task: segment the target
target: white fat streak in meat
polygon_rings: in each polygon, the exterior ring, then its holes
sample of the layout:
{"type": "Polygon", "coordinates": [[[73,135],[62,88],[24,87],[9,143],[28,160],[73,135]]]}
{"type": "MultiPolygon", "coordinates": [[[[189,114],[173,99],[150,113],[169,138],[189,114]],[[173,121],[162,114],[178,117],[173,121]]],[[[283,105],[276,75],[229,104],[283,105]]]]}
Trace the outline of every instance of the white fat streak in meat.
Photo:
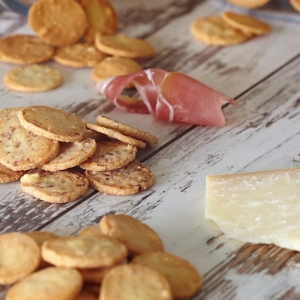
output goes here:
{"type": "MultiPolygon", "coordinates": [[[[152,82],[153,86],[155,86],[157,90],[157,95],[156,112],[159,111],[159,110],[161,106],[161,102],[163,102],[169,109],[169,120],[171,123],[174,119],[174,109],[170,103],[165,99],[161,93],[161,89],[160,88],[161,86],[158,88],[155,83],[153,77],[154,72],[150,69],[147,69],[146,71],[145,69],[145,73],[150,82],[152,82]]],[[[148,109],[150,110],[149,107],[148,109]]]]}
{"type": "Polygon", "coordinates": [[[148,98],[147,94],[143,88],[144,87],[133,80],[132,81],[138,91],[140,95],[143,100],[144,103],[148,109],[148,111],[152,114],[154,113],[150,104],[149,98],[148,98]]]}

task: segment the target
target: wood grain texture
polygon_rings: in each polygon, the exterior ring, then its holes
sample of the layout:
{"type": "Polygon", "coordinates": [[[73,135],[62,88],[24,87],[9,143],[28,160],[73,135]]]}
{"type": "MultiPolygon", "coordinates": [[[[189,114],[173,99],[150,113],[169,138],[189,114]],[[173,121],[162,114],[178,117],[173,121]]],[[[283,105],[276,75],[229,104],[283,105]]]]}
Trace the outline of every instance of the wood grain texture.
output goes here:
{"type": "MultiPolygon", "coordinates": [[[[300,159],[299,141],[300,135],[300,93],[299,89],[300,39],[295,38],[295,32],[300,32],[299,24],[266,17],[274,30],[269,35],[258,37],[238,46],[222,47],[213,47],[194,40],[189,33],[190,23],[198,17],[213,14],[219,14],[224,9],[213,1],[201,1],[191,0],[167,1],[113,0],[120,17],[120,31],[133,36],[145,38],[157,48],[157,56],[142,62],[144,68],[155,67],[183,72],[236,99],[239,103],[238,107],[227,105],[223,109],[227,122],[223,128],[212,128],[159,122],[149,115],[129,114],[116,109],[110,102],[99,94],[90,78],[90,68],[75,70],[52,62],[46,63],[62,71],[64,82],[61,88],[44,93],[30,94],[15,92],[8,89],[0,82],[0,108],[40,104],[44,104],[76,113],[86,121],[93,122],[99,113],[158,135],[158,144],[139,151],[138,158],[153,170],[157,179],[155,185],[148,190],[133,196],[107,196],[91,190],[86,196],[69,204],[59,205],[44,203],[22,193],[18,182],[0,185],[0,232],[32,230],[36,229],[49,230],[61,235],[73,235],[85,226],[98,224],[102,216],[109,213],[122,213],[129,214],[145,222],[160,234],[167,250],[183,257],[195,264],[205,280],[203,289],[194,299],[205,300],[234,299],[239,300],[300,299],[299,277],[299,253],[270,245],[247,244],[229,238],[221,232],[215,224],[204,218],[205,176],[210,174],[243,172],[292,167],[299,167],[300,159]]],[[[26,24],[26,20],[12,13],[0,11],[0,36],[15,33],[32,33],[26,24]]],[[[1,63],[0,72],[1,77],[14,65],[1,63]]],[[[0,300],[5,299],[6,287],[0,287],[0,300]]]]}

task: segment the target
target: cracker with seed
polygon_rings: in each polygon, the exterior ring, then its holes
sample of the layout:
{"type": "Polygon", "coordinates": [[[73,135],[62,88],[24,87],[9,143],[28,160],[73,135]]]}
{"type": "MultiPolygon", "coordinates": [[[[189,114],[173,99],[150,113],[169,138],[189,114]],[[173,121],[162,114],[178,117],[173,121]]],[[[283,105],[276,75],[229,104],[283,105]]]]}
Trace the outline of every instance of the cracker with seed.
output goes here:
{"type": "Polygon", "coordinates": [[[101,52],[96,48],[94,44],[86,43],[76,43],[74,44],[61,46],[57,48],[53,59],[57,62],[63,65],[73,67],[79,68],[84,67],[92,67],[103,60],[107,55],[101,52]]]}
{"type": "Polygon", "coordinates": [[[82,140],[85,133],[85,124],[83,120],[74,113],[71,113],[61,110],[45,106],[29,106],[20,110],[18,115],[21,125],[28,130],[29,130],[38,135],[41,135],[51,139],[56,140],[63,142],[73,142],[82,140]]]}
{"type": "Polygon", "coordinates": [[[90,186],[99,191],[105,194],[116,195],[132,195],[145,190],[149,188],[153,185],[155,181],[155,177],[152,171],[147,167],[141,163],[136,161],[132,161],[125,166],[114,170],[100,172],[87,170],[86,169],[85,174],[89,181],[90,186]]]}
{"type": "Polygon", "coordinates": [[[24,35],[16,34],[14,35],[6,36],[0,40],[0,53],[1,61],[10,63],[21,64],[32,64],[44,62],[49,60],[53,57],[54,53],[54,47],[45,43],[35,36],[29,35],[24,35]]]}
{"type": "Polygon", "coordinates": [[[168,252],[157,251],[155,252],[151,252],[143,253],[133,258],[132,263],[147,266],[158,271],[166,277],[171,287],[172,292],[174,299],[188,299],[192,297],[199,292],[202,286],[202,278],[197,269],[188,261],[183,258],[176,255],[168,252]]]}
{"type": "MultiPolygon", "coordinates": [[[[130,58],[122,57],[112,56],[104,59],[100,62],[95,65],[91,73],[91,78],[96,82],[103,80],[109,77],[125,75],[137,72],[138,71],[142,70],[142,68],[140,64],[134,60],[130,58]]],[[[132,82],[130,82],[124,87],[127,88],[133,88],[134,86],[132,82]]]]}
{"type": "Polygon", "coordinates": [[[20,179],[23,176],[25,172],[23,171],[14,171],[8,168],[1,164],[0,165],[0,183],[4,183],[16,181],[20,179]]]}
{"type": "Polygon", "coordinates": [[[63,170],[74,167],[85,161],[95,153],[97,145],[95,140],[89,138],[84,140],[70,143],[66,143],[60,142],[60,151],[56,157],[41,166],[42,170],[54,172],[54,171],[63,170]]]}
{"type": "Polygon", "coordinates": [[[50,90],[54,89],[58,87],[62,84],[63,78],[61,73],[57,70],[45,65],[31,64],[33,65],[27,65],[14,68],[7,72],[4,77],[4,81],[5,85],[11,89],[18,91],[25,92],[41,92],[50,90]]]}
{"type": "Polygon", "coordinates": [[[196,39],[208,44],[220,46],[225,46],[229,45],[238,44],[244,42],[250,38],[250,35],[243,32],[233,27],[224,21],[221,16],[205,16],[207,17],[202,17],[192,22],[190,29],[192,36],[196,39]]]}
{"type": "Polygon", "coordinates": [[[86,14],[80,4],[73,0],[38,0],[30,8],[28,14],[28,23],[31,28],[39,37],[42,40],[46,43],[51,45],[58,46],[66,45],[75,43],[81,38],[88,26],[86,14]]]}
{"type": "Polygon", "coordinates": [[[108,35],[112,35],[116,33],[118,29],[119,25],[119,20],[118,15],[114,7],[110,1],[96,0],[78,0],[80,4],[84,10],[86,14],[88,23],[88,27],[84,34],[84,39],[89,42],[94,42],[96,32],[97,33],[108,35]]]}
{"type": "Polygon", "coordinates": [[[41,259],[41,253],[39,247],[35,241],[30,237],[24,234],[15,232],[8,233],[0,234],[0,284],[4,285],[13,283],[21,279],[35,271],[38,267],[40,263],[41,259]]]}
{"type": "Polygon", "coordinates": [[[113,238],[104,236],[100,237],[82,236],[70,236],[68,237],[63,237],[49,240],[44,243],[42,247],[42,256],[45,261],[57,266],[71,268],[96,268],[112,266],[124,260],[127,255],[127,249],[124,244],[113,238]]]}
{"type": "Polygon", "coordinates": [[[135,128],[120,122],[111,119],[100,115],[98,115],[96,119],[97,124],[104,127],[108,128],[113,129],[121,133],[135,138],[146,142],[155,144],[158,143],[158,138],[152,134],[148,132],[135,128]]]}
{"type": "Polygon", "coordinates": [[[100,133],[104,134],[111,138],[115,139],[128,144],[133,145],[140,148],[144,148],[146,147],[146,143],[141,140],[136,139],[132,137],[125,135],[113,129],[108,128],[101,126],[97,124],[91,123],[87,123],[86,125],[88,129],[93,130],[100,133]]]}
{"type": "Polygon", "coordinates": [[[74,300],[79,294],[83,285],[83,280],[81,274],[75,269],[62,268],[54,267],[49,267],[38,271],[30,275],[23,280],[15,284],[11,287],[9,289],[6,296],[6,300],[28,300],[32,299],[47,300],[74,300]]]}
{"type": "Polygon", "coordinates": [[[137,147],[135,146],[118,141],[103,141],[99,143],[98,142],[96,150],[93,155],[84,162],[80,163],[80,167],[86,170],[97,171],[104,171],[117,169],[122,167],[126,165],[130,162],[135,159],[137,151],[137,147]]]}
{"type": "Polygon", "coordinates": [[[132,300],[149,300],[153,299],[158,300],[169,300],[173,299],[169,283],[163,275],[157,271],[145,266],[131,264],[127,264],[112,269],[104,278],[101,286],[99,299],[104,300],[113,300],[117,299],[132,300]]]}
{"type": "Polygon", "coordinates": [[[135,256],[142,253],[152,251],[164,251],[164,248],[162,240],[157,233],[157,232],[150,227],[146,224],[131,216],[122,214],[108,214],[103,217],[100,221],[99,225],[101,233],[107,236],[115,238],[125,244],[128,249],[130,256],[135,256]]]}
{"type": "Polygon", "coordinates": [[[248,33],[258,35],[269,33],[271,31],[271,27],[266,23],[252,16],[246,14],[242,14],[228,11],[221,13],[221,16],[224,20],[226,22],[233,27],[248,33]]]}
{"type": "Polygon", "coordinates": [[[151,44],[145,40],[137,38],[130,37],[124,34],[110,35],[104,35],[97,33],[95,37],[95,44],[99,51],[110,55],[123,57],[134,58],[144,58],[151,57],[155,56],[156,52],[155,48],[151,44]]]}
{"type": "Polygon", "coordinates": [[[79,172],[63,171],[49,172],[41,170],[32,170],[27,173],[21,177],[21,189],[23,192],[43,201],[53,203],[66,203],[77,199],[84,195],[87,191],[89,184],[87,178],[79,172]]]}
{"type": "Polygon", "coordinates": [[[59,142],[40,136],[36,135],[32,132],[27,130],[20,124],[18,116],[20,109],[16,108],[7,113],[0,121],[0,163],[6,167],[14,171],[23,171],[33,169],[38,167],[55,157],[59,151],[59,142]]]}

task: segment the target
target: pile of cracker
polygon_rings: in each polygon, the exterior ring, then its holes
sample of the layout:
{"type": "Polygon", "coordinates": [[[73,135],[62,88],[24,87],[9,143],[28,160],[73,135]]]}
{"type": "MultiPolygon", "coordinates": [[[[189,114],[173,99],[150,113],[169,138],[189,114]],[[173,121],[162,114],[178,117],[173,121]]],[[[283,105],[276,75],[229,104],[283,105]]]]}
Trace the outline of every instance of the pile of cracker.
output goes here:
{"type": "Polygon", "coordinates": [[[59,236],[51,232],[35,231],[21,233],[15,232],[0,234],[0,285],[10,285],[6,295],[6,300],[25,300],[29,299],[50,300],[117,300],[143,300],[147,299],[157,300],[188,299],[198,293],[202,287],[202,278],[197,269],[187,260],[172,253],[165,251],[162,240],[156,231],[141,221],[131,216],[123,214],[108,214],[101,218],[99,224],[85,227],[75,236],[59,236]]]}
{"type": "Polygon", "coordinates": [[[98,115],[95,123],[87,123],[75,114],[45,106],[28,106],[19,108],[7,108],[0,111],[0,182],[5,183],[20,180],[22,191],[29,194],[38,199],[53,203],[64,203],[72,201],[84,195],[87,191],[89,186],[102,193],[113,195],[132,195],[149,188],[155,183],[155,176],[149,168],[136,160],[137,149],[146,147],[147,143],[158,143],[157,137],[148,132],[140,130],[102,116],[98,115]]]}
{"type": "Polygon", "coordinates": [[[192,22],[190,29],[191,33],[194,38],[210,45],[223,46],[238,44],[242,43],[257,36],[269,33],[271,31],[271,27],[266,23],[252,16],[229,11],[225,11],[219,16],[207,16],[199,18],[192,22]]]}
{"type": "Polygon", "coordinates": [[[17,34],[5,37],[0,40],[0,61],[15,64],[22,65],[11,70],[4,76],[4,83],[10,88],[18,91],[31,92],[39,92],[53,89],[61,85],[63,81],[62,74],[57,70],[42,63],[53,60],[60,64],[74,68],[92,67],[91,78],[96,82],[111,76],[118,76],[132,73],[143,69],[137,59],[152,57],[156,54],[154,47],[146,40],[130,37],[124,34],[118,34],[119,22],[117,12],[109,0],[38,0],[30,7],[28,15],[28,24],[36,35],[25,35],[17,34]]]}

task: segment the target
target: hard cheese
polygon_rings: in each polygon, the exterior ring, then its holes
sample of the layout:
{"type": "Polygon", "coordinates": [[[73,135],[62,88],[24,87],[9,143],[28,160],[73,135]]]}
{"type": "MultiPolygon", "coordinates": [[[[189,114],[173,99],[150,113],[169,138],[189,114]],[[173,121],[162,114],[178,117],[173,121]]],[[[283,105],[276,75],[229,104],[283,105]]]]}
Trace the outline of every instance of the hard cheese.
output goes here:
{"type": "Polygon", "coordinates": [[[205,217],[216,222],[220,229],[229,236],[247,242],[273,244],[289,249],[300,251],[300,168],[278,170],[227,175],[215,175],[206,177],[205,217]]]}

